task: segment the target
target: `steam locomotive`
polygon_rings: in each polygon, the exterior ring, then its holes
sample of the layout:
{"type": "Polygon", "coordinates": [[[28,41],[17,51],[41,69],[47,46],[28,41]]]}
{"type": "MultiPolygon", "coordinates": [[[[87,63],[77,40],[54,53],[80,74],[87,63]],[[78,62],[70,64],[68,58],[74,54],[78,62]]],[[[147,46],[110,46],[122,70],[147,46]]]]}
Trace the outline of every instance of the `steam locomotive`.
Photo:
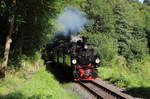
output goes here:
{"type": "Polygon", "coordinates": [[[89,39],[85,37],[81,37],[78,35],[74,35],[68,36],[60,35],[56,35],[54,38],[53,42],[51,44],[47,44],[46,49],[46,57],[49,62],[54,62],[54,61],[63,63],[64,64],[68,64],[71,66],[72,73],[74,78],[74,81],[78,81],[85,80],[85,81],[90,80],[94,80],[97,76],[97,72],[98,74],[97,68],[98,68],[100,64],[100,60],[99,56],[91,46],[87,43],[87,39],[89,39]],[[66,62],[66,60],[69,60],[69,62],[67,63],[66,62]]]}

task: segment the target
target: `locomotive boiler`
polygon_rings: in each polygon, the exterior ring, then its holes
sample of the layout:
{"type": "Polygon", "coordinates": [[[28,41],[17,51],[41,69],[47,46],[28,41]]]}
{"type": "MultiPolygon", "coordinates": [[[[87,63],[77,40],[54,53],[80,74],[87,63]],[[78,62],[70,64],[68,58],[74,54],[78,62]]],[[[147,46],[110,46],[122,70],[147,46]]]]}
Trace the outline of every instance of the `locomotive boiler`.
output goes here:
{"type": "Polygon", "coordinates": [[[47,61],[52,62],[61,62],[63,64],[69,64],[71,68],[74,79],[74,81],[87,80],[94,80],[97,76],[97,72],[98,74],[97,68],[98,68],[100,64],[100,60],[99,56],[91,46],[87,43],[87,39],[89,38],[84,37],[80,37],[80,35],[71,35],[67,37],[68,36],[60,35],[56,35],[54,38],[53,42],[51,44],[47,44],[45,53],[46,59],[47,61]],[[69,63],[68,61],[69,59],[69,63]]]}

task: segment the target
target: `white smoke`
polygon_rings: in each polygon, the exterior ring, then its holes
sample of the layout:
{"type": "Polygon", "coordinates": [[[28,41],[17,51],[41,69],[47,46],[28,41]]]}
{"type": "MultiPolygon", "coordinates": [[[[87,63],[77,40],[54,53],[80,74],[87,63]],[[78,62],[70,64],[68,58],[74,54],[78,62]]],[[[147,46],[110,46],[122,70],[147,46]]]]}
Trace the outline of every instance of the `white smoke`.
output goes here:
{"type": "Polygon", "coordinates": [[[82,38],[78,35],[74,36],[73,34],[71,37],[71,41],[70,39],[71,42],[76,42],[80,40],[82,41],[82,38]]]}
{"type": "Polygon", "coordinates": [[[70,35],[74,34],[72,35],[78,34],[79,31],[80,33],[80,31],[84,26],[85,25],[87,24],[87,20],[85,16],[85,15],[82,14],[79,10],[72,7],[67,7],[69,8],[65,8],[64,13],[61,14],[58,18],[58,24],[63,28],[65,32],[63,32],[65,36],[66,35],[70,35]]]}

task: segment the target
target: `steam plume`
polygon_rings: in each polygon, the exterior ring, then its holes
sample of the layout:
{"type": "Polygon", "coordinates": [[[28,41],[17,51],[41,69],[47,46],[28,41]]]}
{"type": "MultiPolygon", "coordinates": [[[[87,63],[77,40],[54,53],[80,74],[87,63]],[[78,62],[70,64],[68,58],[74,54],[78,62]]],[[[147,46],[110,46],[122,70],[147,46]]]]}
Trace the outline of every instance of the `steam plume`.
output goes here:
{"type": "Polygon", "coordinates": [[[65,8],[64,13],[61,14],[58,18],[58,24],[63,28],[65,32],[63,32],[65,36],[66,35],[73,35],[78,34],[78,33],[82,28],[83,26],[87,24],[87,20],[85,16],[86,15],[84,15],[78,10],[74,8],[70,7],[69,8],[65,8]]]}

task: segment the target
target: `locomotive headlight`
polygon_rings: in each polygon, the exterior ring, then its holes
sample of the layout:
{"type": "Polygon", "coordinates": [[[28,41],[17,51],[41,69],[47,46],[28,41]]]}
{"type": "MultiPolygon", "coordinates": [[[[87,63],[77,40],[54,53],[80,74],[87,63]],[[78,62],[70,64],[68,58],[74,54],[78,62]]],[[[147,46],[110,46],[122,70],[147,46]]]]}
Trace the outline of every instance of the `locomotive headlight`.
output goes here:
{"type": "Polygon", "coordinates": [[[77,62],[76,58],[75,60],[74,58],[72,61],[72,64],[76,64],[77,62]]]}
{"type": "Polygon", "coordinates": [[[88,49],[88,45],[85,45],[84,48],[87,49],[88,49]]]}
{"type": "Polygon", "coordinates": [[[98,57],[95,61],[95,63],[98,63],[96,64],[100,63],[100,59],[98,57]]]}

